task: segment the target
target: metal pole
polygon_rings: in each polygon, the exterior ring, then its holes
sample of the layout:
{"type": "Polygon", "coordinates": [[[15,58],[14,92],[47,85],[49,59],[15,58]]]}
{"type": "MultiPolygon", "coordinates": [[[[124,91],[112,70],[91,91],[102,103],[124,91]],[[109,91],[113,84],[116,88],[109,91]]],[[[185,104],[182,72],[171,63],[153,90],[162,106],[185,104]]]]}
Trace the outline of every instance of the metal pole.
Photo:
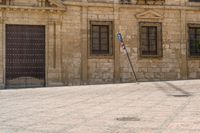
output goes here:
{"type": "Polygon", "coordinates": [[[130,59],[130,57],[126,48],[125,44],[123,40],[122,34],[118,32],[117,37],[118,35],[118,39],[120,42],[122,47],[125,51],[130,65],[132,70],[132,73],[134,77],[136,82],[137,82],[137,79],[136,74],[134,70],[134,68],[130,59]]]}
{"type": "Polygon", "coordinates": [[[126,54],[130,65],[132,70],[132,73],[134,77],[136,82],[137,82],[136,74],[133,67],[132,63],[130,59],[130,57],[126,48],[125,46],[125,48],[126,54]]]}

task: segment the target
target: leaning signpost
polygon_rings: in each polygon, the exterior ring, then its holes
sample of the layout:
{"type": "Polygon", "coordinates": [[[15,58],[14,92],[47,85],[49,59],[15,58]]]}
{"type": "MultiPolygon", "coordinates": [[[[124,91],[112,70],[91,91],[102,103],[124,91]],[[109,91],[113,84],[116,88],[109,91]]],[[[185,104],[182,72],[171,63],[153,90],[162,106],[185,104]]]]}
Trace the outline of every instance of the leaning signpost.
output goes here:
{"type": "Polygon", "coordinates": [[[125,45],[122,35],[119,31],[117,34],[117,36],[121,46],[125,51],[130,65],[132,70],[132,72],[136,82],[137,82],[136,74],[133,67],[132,63],[130,59],[130,57],[125,45]]]}

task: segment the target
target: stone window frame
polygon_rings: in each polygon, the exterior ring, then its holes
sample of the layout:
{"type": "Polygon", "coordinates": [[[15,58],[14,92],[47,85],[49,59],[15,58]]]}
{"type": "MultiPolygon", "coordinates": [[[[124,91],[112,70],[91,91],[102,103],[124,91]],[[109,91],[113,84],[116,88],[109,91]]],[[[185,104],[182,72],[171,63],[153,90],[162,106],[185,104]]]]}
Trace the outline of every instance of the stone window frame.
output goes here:
{"type": "Polygon", "coordinates": [[[119,3],[122,4],[131,4],[132,2],[132,0],[119,0],[119,3]]]}
{"type": "Polygon", "coordinates": [[[162,34],[162,23],[160,22],[139,22],[139,56],[143,58],[162,58],[163,56],[163,49],[162,34]],[[141,32],[141,27],[143,26],[147,26],[152,27],[150,26],[155,27],[156,25],[157,29],[157,34],[158,32],[157,37],[157,55],[143,55],[142,52],[142,45],[141,41],[142,43],[141,32]]]}
{"type": "Polygon", "coordinates": [[[89,32],[88,37],[88,49],[89,47],[88,54],[88,58],[113,58],[113,51],[114,47],[113,42],[114,41],[113,38],[113,21],[103,21],[95,20],[91,20],[89,21],[88,32],[89,32]],[[92,32],[91,29],[92,25],[105,25],[109,26],[109,53],[107,54],[93,54],[92,51],[92,35],[91,37],[92,32]]]}
{"type": "Polygon", "coordinates": [[[163,4],[167,1],[163,0],[136,0],[136,3],[140,5],[165,5],[163,4]],[[159,2],[159,3],[158,4],[158,2],[159,2]]]}
{"type": "Polygon", "coordinates": [[[1,0],[0,5],[12,5],[14,1],[15,0],[1,0]]]}
{"type": "Polygon", "coordinates": [[[187,47],[188,57],[191,58],[196,59],[200,59],[200,56],[195,55],[191,55],[190,50],[190,39],[189,35],[190,37],[189,32],[189,28],[192,27],[196,28],[200,28],[200,24],[189,23],[187,26],[187,34],[188,42],[187,47]]]}
{"type": "Polygon", "coordinates": [[[186,5],[191,6],[200,6],[200,0],[198,3],[197,1],[195,2],[196,1],[187,0],[186,5]]]}
{"type": "Polygon", "coordinates": [[[190,2],[200,2],[200,1],[192,0],[187,0],[190,2]]]}
{"type": "Polygon", "coordinates": [[[0,2],[1,6],[2,4],[5,5],[6,4],[6,0],[1,0],[0,2]]]}

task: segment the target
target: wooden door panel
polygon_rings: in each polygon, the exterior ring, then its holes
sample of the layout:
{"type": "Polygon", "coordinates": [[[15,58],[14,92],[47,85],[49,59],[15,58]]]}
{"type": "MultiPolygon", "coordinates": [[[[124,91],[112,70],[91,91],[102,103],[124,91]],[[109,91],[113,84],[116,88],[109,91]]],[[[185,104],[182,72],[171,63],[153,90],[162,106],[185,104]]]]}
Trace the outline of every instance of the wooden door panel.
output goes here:
{"type": "Polygon", "coordinates": [[[40,86],[44,86],[45,84],[45,27],[43,26],[27,25],[6,25],[6,86],[9,87],[25,87],[40,86]]]}

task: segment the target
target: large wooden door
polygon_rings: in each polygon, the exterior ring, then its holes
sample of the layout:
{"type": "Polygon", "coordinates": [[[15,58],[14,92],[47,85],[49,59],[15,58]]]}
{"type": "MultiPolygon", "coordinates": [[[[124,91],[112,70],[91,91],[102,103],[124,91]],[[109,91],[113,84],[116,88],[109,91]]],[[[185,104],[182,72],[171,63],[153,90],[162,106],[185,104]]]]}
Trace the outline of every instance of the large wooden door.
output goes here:
{"type": "Polygon", "coordinates": [[[45,26],[27,25],[6,25],[6,86],[7,88],[24,87],[35,87],[44,86],[45,84],[45,26]]]}

